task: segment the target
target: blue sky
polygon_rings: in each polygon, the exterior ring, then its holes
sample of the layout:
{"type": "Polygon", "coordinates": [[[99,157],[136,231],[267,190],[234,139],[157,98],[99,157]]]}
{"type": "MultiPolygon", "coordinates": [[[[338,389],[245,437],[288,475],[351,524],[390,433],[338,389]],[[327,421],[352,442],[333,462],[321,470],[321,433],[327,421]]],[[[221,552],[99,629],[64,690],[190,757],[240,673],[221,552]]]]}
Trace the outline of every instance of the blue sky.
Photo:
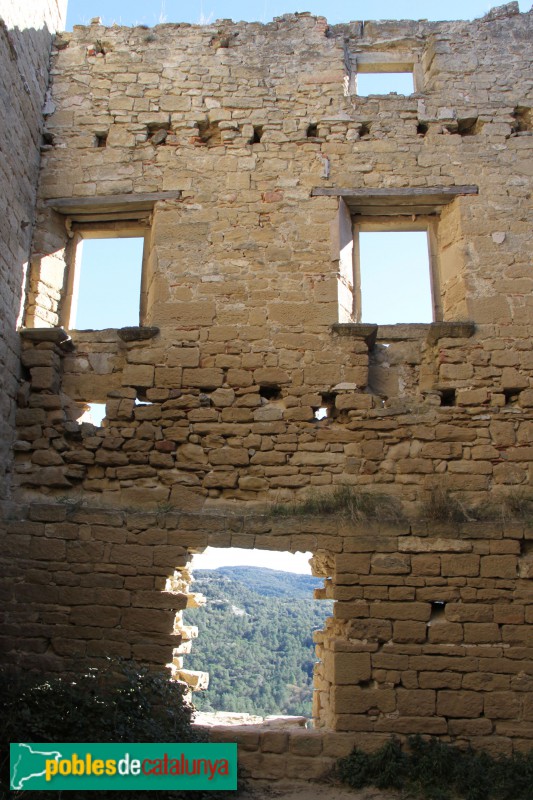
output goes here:
{"type": "MultiPolygon", "coordinates": [[[[190,0],[186,3],[180,0],[112,0],[68,0],[67,29],[71,29],[73,24],[87,24],[92,17],[101,16],[105,25],[116,23],[122,25],[144,24],[152,26],[162,22],[187,22],[191,23],[212,22],[218,19],[226,19],[267,22],[276,16],[297,11],[308,11],[314,14],[326,16],[330,24],[363,19],[473,19],[486,13],[490,8],[502,4],[495,0],[449,0],[445,3],[423,0],[375,0],[371,3],[363,2],[347,2],[343,0],[272,0],[260,0],[255,4],[238,0],[190,0]]],[[[520,11],[528,11],[531,6],[529,0],[519,0],[520,11]]]]}

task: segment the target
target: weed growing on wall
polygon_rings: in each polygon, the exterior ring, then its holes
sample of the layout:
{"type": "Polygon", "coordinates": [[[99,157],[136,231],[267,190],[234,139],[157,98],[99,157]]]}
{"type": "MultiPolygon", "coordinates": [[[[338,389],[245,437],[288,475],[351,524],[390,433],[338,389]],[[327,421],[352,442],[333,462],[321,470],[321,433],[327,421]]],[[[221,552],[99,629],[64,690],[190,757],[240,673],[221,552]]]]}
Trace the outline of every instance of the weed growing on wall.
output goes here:
{"type": "Polygon", "coordinates": [[[403,749],[399,741],[394,737],[375,753],[367,753],[355,748],[350,756],[339,760],[337,767],[337,776],[354,789],[360,789],[366,786],[374,786],[380,789],[402,790],[402,796],[427,800],[531,800],[533,783],[533,751],[526,755],[519,753],[509,757],[494,758],[486,752],[464,749],[443,743],[436,739],[426,740],[419,736],[409,737],[407,749],[403,749]]]}
{"type": "Polygon", "coordinates": [[[378,493],[363,492],[346,485],[340,485],[332,493],[311,495],[299,503],[283,504],[274,504],[269,511],[272,516],[311,515],[334,515],[348,518],[355,522],[375,521],[382,522],[400,522],[404,519],[399,503],[396,498],[378,493]]]}

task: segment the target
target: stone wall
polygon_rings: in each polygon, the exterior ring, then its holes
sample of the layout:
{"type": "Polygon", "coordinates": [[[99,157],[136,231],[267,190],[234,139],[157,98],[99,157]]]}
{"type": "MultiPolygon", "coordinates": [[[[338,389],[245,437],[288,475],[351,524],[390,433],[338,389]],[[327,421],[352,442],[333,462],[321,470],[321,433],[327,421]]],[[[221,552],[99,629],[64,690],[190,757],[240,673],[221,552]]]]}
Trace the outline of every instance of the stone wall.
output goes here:
{"type": "Polygon", "coordinates": [[[20,0],[1,0],[0,5],[0,137],[1,142],[0,175],[0,237],[2,244],[0,255],[0,367],[3,379],[3,389],[0,399],[0,501],[8,495],[6,476],[11,466],[10,448],[14,437],[15,401],[19,373],[19,340],[16,330],[24,296],[26,271],[29,258],[34,219],[43,117],[42,110],[47,86],[52,34],[64,24],[65,3],[61,0],[34,0],[30,3],[20,0]]]}
{"type": "MultiPolygon", "coordinates": [[[[472,23],[386,22],[329,26],[324,18],[290,14],[265,25],[220,21],[211,26],[164,25],[154,28],[80,27],[55,39],[51,113],[47,121],[22,347],[12,519],[8,520],[5,645],[9,659],[63,670],[113,654],[130,655],[152,664],[172,662],[178,675],[201,684],[203,676],[186,674],[186,655],[195,633],[182,627],[179,610],[198,599],[188,590],[190,554],[209,545],[314,552],[315,572],[325,578],[323,595],[335,599],[335,615],[317,639],[315,725],[351,739],[422,732],[501,749],[524,749],[531,739],[531,617],[530,514],[533,394],[531,347],[530,202],[531,94],[529,49],[533,17],[511,3],[472,23]],[[358,226],[427,229],[431,245],[434,323],[376,326],[359,317],[358,226]],[[122,235],[135,231],[145,237],[139,327],[79,332],[73,322],[78,243],[85,237],[122,235]],[[417,91],[410,95],[355,95],[357,70],[411,64],[417,91]],[[301,517],[298,505],[340,495],[364,508],[347,516],[301,517]],[[101,427],[80,420],[90,403],[107,404],[101,427]]],[[[101,299],[116,298],[116,288],[101,286],[101,299]]],[[[321,753],[335,740],[317,735],[321,753]]]]}
{"type": "MultiPolygon", "coordinates": [[[[25,331],[22,360],[29,377],[20,393],[15,468],[20,498],[41,494],[57,498],[69,493],[78,498],[91,496],[102,505],[201,509],[219,501],[264,505],[346,486],[387,496],[412,517],[436,490],[452,491],[457,500],[479,510],[489,502],[498,505],[509,493],[515,496],[529,486],[533,413],[533,390],[526,388],[505,395],[503,368],[495,366],[509,351],[491,350],[494,340],[475,342],[476,363],[472,364],[471,325],[399,326],[410,338],[403,341],[399,330],[386,351],[388,364],[372,366],[373,374],[384,373],[388,387],[403,384],[403,391],[388,398],[365,391],[369,369],[368,344],[330,330],[322,352],[319,337],[308,337],[316,349],[306,351],[299,335],[287,342],[281,366],[265,367],[260,354],[224,355],[207,362],[197,341],[175,340],[164,346],[157,328],[96,332],[73,332],[73,340],[58,328],[25,331]],[[104,428],[79,421],[87,398],[106,403],[104,428]],[[492,358],[494,379],[489,387],[475,380],[492,358]],[[454,386],[455,405],[440,405],[447,386],[454,386]],[[329,414],[319,421],[315,415],[321,406],[329,414]],[[323,356],[328,362],[319,366],[312,364],[323,356]]],[[[522,360],[519,376],[524,388],[530,373],[522,360]]],[[[372,349],[374,359],[380,346],[379,339],[372,349]]]]}
{"type": "MultiPolygon", "coordinates": [[[[531,578],[533,574],[532,528],[525,523],[360,523],[341,518],[285,517],[177,511],[122,511],[90,507],[66,500],[60,503],[30,505],[9,522],[4,559],[6,621],[1,642],[4,657],[28,668],[39,667],[51,670],[76,670],[80,664],[116,656],[172,666],[174,675],[198,689],[205,685],[206,675],[187,670],[187,657],[198,631],[182,624],[182,609],[202,603],[203,597],[190,591],[189,557],[207,546],[315,552],[312,571],[326,581],[316,596],[335,600],[334,615],[315,636],[319,661],[315,670],[314,722],[322,732],[336,731],[345,737],[310,738],[327,754],[353,743],[380,746],[387,735],[429,734],[501,752],[530,749],[533,736],[532,678],[533,672],[531,578]],[[20,563],[25,567],[25,581],[20,582],[20,563]]],[[[256,757],[248,768],[259,769],[256,757]]]]}

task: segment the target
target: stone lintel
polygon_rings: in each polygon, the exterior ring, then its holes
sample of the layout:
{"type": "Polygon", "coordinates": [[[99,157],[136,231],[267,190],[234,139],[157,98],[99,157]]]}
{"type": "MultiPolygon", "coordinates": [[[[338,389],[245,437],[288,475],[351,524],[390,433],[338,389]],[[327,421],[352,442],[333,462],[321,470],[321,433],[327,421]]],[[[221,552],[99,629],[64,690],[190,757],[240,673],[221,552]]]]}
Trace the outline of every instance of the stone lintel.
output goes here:
{"type": "Polygon", "coordinates": [[[62,214],[70,216],[99,212],[112,212],[131,211],[138,212],[151,210],[156,202],[161,201],[180,199],[182,195],[182,190],[170,190],[159,192],[122,194],[94,197],[83,197],[53,198],[45,201],[45,205],[62,214]]]}
{"type": "Polygon", "coordinates": [[[453,201],[457,196],[472,195],[477,195],[479,191],[477,185],[460,185],[423,188],[373,189],[322,187],[316,187],[312,189],[311,196],[325,196],[338,197],[344,199],[352,214],[363,215],[376,215],[380,216],[406,214],[415,214],[419,215],[438,214],[441,207],[453,201]]]}

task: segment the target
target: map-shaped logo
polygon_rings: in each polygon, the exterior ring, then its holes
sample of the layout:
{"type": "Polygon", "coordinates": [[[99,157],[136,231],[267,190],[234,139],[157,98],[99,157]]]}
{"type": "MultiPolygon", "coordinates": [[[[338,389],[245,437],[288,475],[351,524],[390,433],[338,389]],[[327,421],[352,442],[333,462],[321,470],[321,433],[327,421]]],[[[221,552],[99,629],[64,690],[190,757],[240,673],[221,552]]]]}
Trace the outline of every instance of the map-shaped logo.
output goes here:
{"type": "Polygon", "coordinates": [[[46,767],[46,762],[50,760],[58,761],[63,755],[57,751],[43,750],[42,746],[35,746],[31,744],[19,743],[11,748],[11,762],[12,766],[11,775],[11,789],[18,790],[29,789],[33,788],[30,784],[32,779],[45,777],[46,767]]]}

